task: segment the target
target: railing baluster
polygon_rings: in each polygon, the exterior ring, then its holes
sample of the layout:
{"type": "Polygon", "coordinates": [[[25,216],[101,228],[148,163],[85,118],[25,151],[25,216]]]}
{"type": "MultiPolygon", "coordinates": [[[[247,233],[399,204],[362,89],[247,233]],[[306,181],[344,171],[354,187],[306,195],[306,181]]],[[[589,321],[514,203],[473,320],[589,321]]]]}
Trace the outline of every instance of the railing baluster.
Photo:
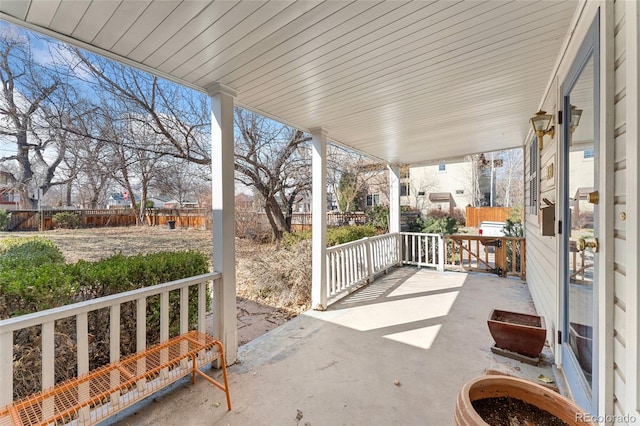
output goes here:
{"type": "MultiPolygon", "coordinates": [[[[85,374],[89,372],[89,346],[88,323],[88,316],[87,312],[76,314],[77,364],[77,372],[78,376],[85,374]]],[[[80,403],[90,399],[90,387],[88,382],[82,383],[78,386],[78,399],[80,403]]],[[[81,425],[89,419],[89,407],[85,407],[80,410],[79,419],[81,425]]]]}
{"type": "MultiPolygon", "coordinates": [[[[55,321],[48,321],[42,324],[41,338],[42,344],[42,389],[44,390],[54,386],[55,384],[55,321]]],[[[44,401],[42,406],[43,416],[46,418],[51,416],[54,411],[54,398],[49,398],[44,401]]]]}
{"type": "Polygon", "coordinates": [[[0,334],[0,406],[5,406],[12,402],[13,396],[13,331],[11,331],[0,334]]]}
{"type": "MultiPolygon", "coordinates": [[[[120,360],[120,327],[121,305],[118,303],[110,306],[110,327],[109,331],[110,353],[110,364],[120,360]]],[[[116,388],[120,383],[120,371],[117,369],[113,369],[110,374],[110,385],[112,389],[116,388]]],[[[111,402],[114,406],[118,406],[120,393],[117,391],[111,394],[111,402]]]]}

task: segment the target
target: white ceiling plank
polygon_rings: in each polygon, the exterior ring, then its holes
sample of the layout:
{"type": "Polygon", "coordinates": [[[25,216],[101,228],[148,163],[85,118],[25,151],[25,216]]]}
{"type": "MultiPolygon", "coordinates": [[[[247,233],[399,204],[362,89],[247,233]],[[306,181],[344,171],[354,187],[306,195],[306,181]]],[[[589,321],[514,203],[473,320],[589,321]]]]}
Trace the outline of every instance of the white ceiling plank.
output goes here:
{"type": "MultiPolygon", "coordinates": [[[[376,73],[388,73],[398,69],[402,74],[406,74],[406,69],[414,66],[419,67],[430,66],[434,63],[441,63],[447,61],[455,62],[458,57],[465,58],[469,55],[478,55],[482,51],[486,51],[488,46],[495,43],[500,43],[507,47],[511,43],[515,42],[514,38],[528,38],[532,36],[526,33],[530,28],[524,25],[520,25],[518,20],[513,19],[509,31],[492,35],[487,38],[475,37],[473,41],[469,41],[468,35],[457,35],[454,40],[448,39],[444,34],[432,43],[425,44],[421,48],[419,40],[403,43],[399,41],[382,47],[358,58],[356,62],[344,62],[339,66],[332,67],[324,79],[309,79],[304,84],[305,90],[298,92],[298,96],[306,101],[313,101],[318,96],[327,96],[331,93],[341,92],[346,87],[353,83],[361,85],[366,84],[367,76],[376,73]],[[384,54],[388,58],[383,65],[379,62],[379,58],[384,54]]],[[[489,31],[494,25],[493,20],[485,18],[481,23],[473,20],[474,27],[478,32],[489,31]]],[[[261,108],[278,107],[278,102],[287,98],[287,92],[280,92],[280,98],[275,104],[261,105],[261,108]]],[[[289,105],[292,110],[298,107],[295,103],[289,105]]],[[[534,22],[528,25],[536,27],[540,24],[534,22]]],[[[544,23],[549,28],[551,23],[544,23]]]]}
{"type": "Polygon", "coordinates": [[[72,0],[63,0],[60,4],[54,17],[51,23],[51,30],[65,34],[71,34],[82,18],[90,5],[90,1],[72,0]]]}
{"type": "Polygon", "coordinates": [[[383,16],[388,19],[398,16],[403,16],[416,11],[426,3],[383,2],[375,5],[371,3],[372,7],[318,36],[311,39],[305,44],[292,49],[258,68],[244,68],[235,74],[229,85],[248,87],[255,79],[271,74],[276,70],[298,68],[306,65],[307,58],[312,56],[316,58],[322,57],[325,53],[333,51],[350,40],[358,37],[363,28],[370,28],[371,31],[379,17],[383,16]]]}
{"type": "Polygon", "coordinates": [[[81,20],[71,34],[67,34],[83,42],[91,43],[95,37],[109,20],[112,15],[117,9],[121,1],[92,1],[81,20]]]}
{"type": "MultiPolygon", "coordinates": [[[[441,88],[446,93],[450,92],[451,87],[456,88],[462,86],[466,87],[475,80],[481,82],[497,78],[517,82],[521,81],[523,75],[536,75],[535,71],[548,55],[547,44],[541,47],[537,41],[546,42],[545,38],[534,40],[528,39],[520,43],[512,43],[508,49],[478,55],[474,61],[465,61],[454,66],[439,65],[413,70],[408,69],[399,75],[393,76],[382,74],[369,84],[356,86],[345,89],[330,100],[332,106],[331,110],[334,115],[342,115],[345,110],[354,111],[354,100],[367,99],[363,103],[368,107],[383,102],[387,102],[408,97],[420,97],[429,94],[428,101],[433,102],[434,92],[441,88]],[[527,48],[527,44],[537,46],[535,50],[527,48]]],[[[317,113],[317,109],[322,107],[326,100],[321,99],[305,103],[306,111],[311,114],[317,113]]],[[[474,88],[468,87],[469,92],[474,88]]]]}
{"type": "MultiPolygon", "coordinates": [[[[366,2],[356,5],[352,3],[348,4],[341,1],[328,1],[320,4],[303,14],[299,18],[266,37],[258,43],[226,62],[221,66],[212,71],[207,79],[202,79],[201,84],[206,85],[210,84],[211,80],[217,80],[224,81],[224,76],[243,66],[255,67],[266,62],[275,55],[279,48],[301,43],[321,31],[322,23],[329,25],[326,21],[329,17],[335,15],[335,19],[342,20],[341,14],[336,12],[346,9],[349,13],[353,13],[352,7],[361,9],[366,7],[366,2]]],[[[195,81],[201,80],[202,75],[194,73],[189,77],[195,81]]]]}
{"type": "Polygon", "coordinates": [[[27,20],[34,24],[46,27],[50,25],[60,3],[60,0],[50,0],[48,1],[33,1],[27,2],[30,4],[27,16],[27,20]]]}
{"type": "Polygon", "coordinates": [[[134,60],[142,62],[174,36],[186,25],[190,25],[191,21],[199,15],[209,4],[200,0],[193,1],[188,0],[181,2],[175,10],[154,30],[145,37],[128,56],[134,60]]]}
{"type": "Polygon", "coordinates": [[[151,0],[141,0],[134,2],[125,2],[121,3],[101,30],[92,41],[98,46],[111,50],[114,46],[151,4],[151,0]]]}
{"type": "Polygon", "coordinates": [[[21,20],[25,20],[29,7],[29,2],[22,0],[2,0],[2,11],[7,14],[11,16],[15,17],[21,20]]]}
{"type": "Polygon", "coordinates": [[[229,58],[251,46],[268,35],[284,23],[288,23],[300,14],[313,7],[315,3],[307,2],[292,3],[283,1],[271,1],[252,13],[245,19],[225,33],[173,71],[176,75],[187,76],[196,69],[204,74],[215,68],[229,58]]]}
{"type": "Polygon", "coordinates": [[[440,20],[456,14],[463,10],[475,7],[471,4],[440,2],[435,3],[418,2],[409,4],[409,7],[418,6],[418,10],[409,9],[410,13],[406,14],[404,8],[380,17],[377,22],[372,22],[373,28],[366,26],[353,32],[348,40],[344,40],[342,46],[329,45],[329,49],[321,49],[317,52],[311,51],[304,55],[299,56],[295,65],[278,68],[275,74],[264,73],[259,81],[246,84],[249,90],[257,86],[271,94],[276,92],[281,94],[284,87],[291,89],[296,84],[307,84],[318,77],[322,73],[344,62],[352,60],[369,52],[374,52],[378,47],[399,39],[420,29],[426,28],[440,20]]]}
{"type": "Polygon", "coordinates": [[[216,1],[211,3],[198,15],[185,25],[171,38],[144,60],[145,65],[155,68],[159,68],[162,64],[178,52],[191,49],[190,44],[194,43],[199,38],[203,39],[202,43],[207,43],[206,38],[203,34],[209,28],[216,24],[219,20],[223,18],[227,12],[236,6],[236,2],[230,1],[216,1]]]}
{"type": "Polygon", "coordinates": [[[135,21],[119,39],[113,47],[108,49],[119,55],[127,56],[131,51],[135,49],[140,42],[145,39],[148,34],[158,28],[161,24],[180,4],[180,0],[165,0],[161,1],[152,1],[149,5],[135,21]]]}
{"type": "Polygon", "coordinates": [[[208,28],[194,40],[162,64],[159,68],[168,72],[172,73],[199,53],[213,42],[221,37],[236,26],[243,22],[246,18],[266,4],[259,2],[249,2],[238,3],[221,18],[208,28]]]}
{"type": "Polygon", "coordinates": [[[11,14],[10,23],[26,19],[25,24],[53,36],[71,36],[71,42],[188,85],[205,92],[209,84],[217,80],[238,90],[237,103],[303,129],[321,126],[328,128],[331,140],[389,162],[416,163],[521,145],[530,133],[528,120],[537,108],[559,54],[575,24],[579,1],[514,1],[498,0],[476,1],[356,2],[343,0],[320,2],[249,2],[194,0],[178,1],[150,0],[146,8],[136,0],[106,1],[97,0],[78,3],[74,0],[15,3],[11,0],[0,0],[0,12],[11,14]]]}

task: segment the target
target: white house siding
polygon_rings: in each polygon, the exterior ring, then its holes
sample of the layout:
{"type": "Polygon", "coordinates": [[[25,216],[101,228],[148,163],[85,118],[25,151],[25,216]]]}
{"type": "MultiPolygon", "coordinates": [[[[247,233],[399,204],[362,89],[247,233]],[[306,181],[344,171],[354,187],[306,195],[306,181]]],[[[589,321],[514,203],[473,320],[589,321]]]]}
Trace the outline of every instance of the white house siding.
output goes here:
{"type": "MultiPolygon", "coordinates": [[[[555,338],[557,327],[557,285],[556,272],[558,268],[557,257],[557,243],[555,237],[542,236],[539,223],[540,215],[535,207],[530,207],[526,210],[526,228],[527,248],[526,252],[527,272],[527,282],[539,315],[544,316],[548,329],[547,340],[553,349],[555,346],[555,338]]],[[[539,154],[539,167],[537,177],[537,185],[539,193],[537,198],[539,206],[544,198],[556,202],[556,189],[557,171],[547,180],[546,168],[554,161],[557,143],[555,139],[545,136],[542,150],[539,154]]],[[[525,176],[529,176],[531,164],[529,145],[526,151],[525,176]]],[[[530,199],[531,184],[527,183],[525,189],[525,203],[530,199]]],[[[555,111],[555,105],[548,105],[546,111],[555,111]]]]}
{"type": "MultiPolygon", "coordinates": [[[[639,224],[639,177],[640,157],[638,145],[639,77],[639,4],[635,1],[618,0],[614,2],[587,2],[554,78],[545,97],[544,109],[556,112],[561,85],[599,7],[601,16],[601,85],[600,102],[602,114],[600,138],[601,142],[600,182],[601,200],[601,227],[607,234],[601,235],[601,242],[605,242],[601,252],[599,280],[601,306],[599,316],[600,334],[604,342],[599,346],[600,366],[604,371],[598,379],[601,392],[599,399],[600,414],[633,415],[636,423],[640,421],[639,403],[640,397],[639,381],[640,373],[639,351],[640,341],[638,337],[640,316],[638,308],[640,296],[638,268],[640,243],[639,224]]],[[[540,236],[539,219],[529,207],[526,211],[527,259],[527,280],[538,312],[545,316],[551,332],[550,343],[554,341],[560,314],[559,309],[560,255],[558,238],[540,236]]],[[[560,148],[547,135],[539,162],[538,183],[540,190],[539,201],[544,197],[554,201],[558,195],[557,177],[547,183],[545,167],[553,162],[559,174],[560,148]]],[[[529,175],[530,160],[528,146],[525,152],[525,176],[529,175]]],[[[628,418],[616,417],[610,419],[612,423],[626,424],[628,418]]],[[[529,200],[530,186],[525,184],[525,200],[529,200]]]]}
{"type": "Polygon", "coordinates": [[[614,181],[614,210],[615,214],[614,233],[614,273],[613,352],[614,396],[613,401],[615,414],[623,414],[627,412],[626,401],[627,396],[626,357],[627,340],[626,335],[626,320],[627,300],[625,288],[627,284],[625,248],[627,238],[626,221],[620,220],[620,214],[626,211],[627,200],[625,191],[627,176],[626,151],[627,136],[626,125],[626,109],[627,105],[626,86],[626,36],[625,1],[615,1],[614,8],[614,31],[615,35],[614,50],[614,157],[613,161],[614,181]]]}
{"type": "Polygon", "coordinates": [[[410,188],[410,197],[404,197],[404,202],[412,207],[420,210],[424,215],[429,209],[437,208],[439,204],[443,209],[448,208],[440,203],[433,203],[429,201],[429,193],[451,193],[456,203],[456,208],[464,210],[466,206],[472,204],[472,179],[471,162],[448,163],[445,164],[445,171],[439,171],[439,165],[417,166],[411,167],[409,176],[410,188]],[[424,192],[424,195],[419,195],[420,192],[424,192]]]}

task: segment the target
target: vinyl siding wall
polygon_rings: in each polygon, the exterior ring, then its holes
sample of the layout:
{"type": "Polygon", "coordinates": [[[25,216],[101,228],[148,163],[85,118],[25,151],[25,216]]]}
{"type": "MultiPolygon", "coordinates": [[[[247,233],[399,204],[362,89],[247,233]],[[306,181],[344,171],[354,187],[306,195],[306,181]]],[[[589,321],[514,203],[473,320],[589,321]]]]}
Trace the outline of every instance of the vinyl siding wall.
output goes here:
{"type": "Polygon", "coordinates": [[[613,394],[614,414],[621,415],[627,412],[625,405],[627,396],[626,391],[627,382],[626,371],[626,311],[627,307],[626,286],[627,285],[625,247],[627,238],[626,229],[626,221],[620,220],[620,214],[626,211],[626,182],[627,176],[626,153],[627,134],[626,127],[626,109],[627,105],[626,86],[626,37],[625,0],[617,0],[614,5],[614,156],[613,161],[614,183],[614,257],[613,268],[614,272],[613,353],[613,394]]]}
{"type": "MultiPolygon", "coordinates": [[[[604,117],[601,122],[606,128],[601,133],[600,192],[607,197],[601,200],[601,212],[610,211],[600,218],[603,231],[614,235],[601,235],[601,241],[605,242],[600,258],[600,302],[604,305],[599,316],[601,338],[608,340],[593,351],[599,351],[600,365],[605,371],[599,377],[600,398],[600,415],[618,415],[607,423],[626,424],[629,414],[640,423],[639,403],[640,348],[638,301],[640,297],[638,266],[639,260],[639,173],[640,159],[638,144],[638,74],[638,25],[638,3],[624,0],[613,2],[587,2],[567,49],[545,96],[545,110],[557,112],[560,96],[560,86],[584,37],[585,30],[592,22],[596,12],[600,7],[601,23],[612,22],[601,26],[601,61],[610,61],[600,69],[610,66],[610,70],[601,76],[601,84],[607,87],[601,94],[600,104],[604,117]]],[[[544,237],[540,236],[539,217],[528,208],[526,216],[527,256],[527,281],[539,314],[544,315],[549,326],[549,340],[553,345],[559,319],[560,246],[558,237],[544,237]]],[[[559,197],[560,151],[557,142],[545,137],[538,174],[539,200],[545,197],[553,201],[559,197]],[[553,162],[556,172],[552,181],[545,181],[545,166],[553,162]]],[[[525,176],[529,176],[530,156],[527,148],[525,154],[525,176]]],[[[527,183],[525,187],[525,200],[529,200],[531,186],[527,183]]],[[[557,206],[556,220],[561,212],[557,206]]],[[[559,356],[557,347],[554,353],[559,356]]]]}

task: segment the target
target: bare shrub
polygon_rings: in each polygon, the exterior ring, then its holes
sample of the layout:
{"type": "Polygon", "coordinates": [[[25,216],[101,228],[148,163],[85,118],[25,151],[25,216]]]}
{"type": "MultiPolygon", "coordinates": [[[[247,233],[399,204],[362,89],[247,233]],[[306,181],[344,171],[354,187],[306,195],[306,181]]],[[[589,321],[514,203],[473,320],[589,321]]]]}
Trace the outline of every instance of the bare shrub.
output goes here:
{"type": "Polygon", "coordinates": [[[311,240],[304,240],[289,246],[271,251],[259,251],[250,259],[246,261],[246,269],[242,291],[249,298],[258,302],[287,309],[296,312],[307,310],[311,304],[311,240]]]}

